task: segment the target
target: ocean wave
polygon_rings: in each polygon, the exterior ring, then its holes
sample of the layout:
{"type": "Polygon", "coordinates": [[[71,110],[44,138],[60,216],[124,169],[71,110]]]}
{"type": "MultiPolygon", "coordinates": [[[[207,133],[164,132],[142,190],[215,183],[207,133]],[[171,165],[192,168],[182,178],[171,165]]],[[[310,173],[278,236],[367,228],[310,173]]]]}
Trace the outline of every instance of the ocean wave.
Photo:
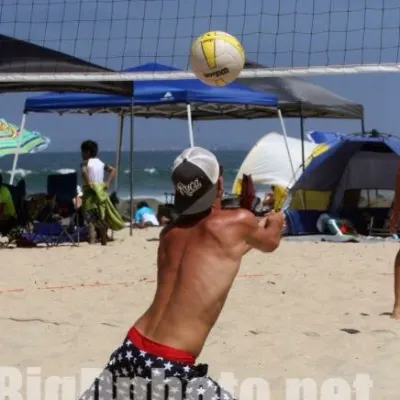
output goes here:
{"type": "MultiPolygon", "coordinates": [[[[19,168],[15,170],[15,176],[26,177],[26,176],[31,174],[34,173],[33,171],[20,168],[19,168]]],[[[12,174],[12,170],[5,170],[7,171],[0,170],[0,173],[3,173],[7,175],[11,175],[12,174]]]]}
{"type": "MultiPolygon", "coordinates": [[[[159,171],[155,168],[146,168],[142,169],[138,169],[140,170],[134,169],[134,172],[145,172],[152,175],[154,174],[158,174],[159,171]]],[[[130,174],[130,169],[126,169],[122,172],[125,174],[130,174]]]]}
{"type": "Polygon", "coordinates": [[[74,169],[66,168],[63,168],[59,169],[53,172],[55,172],[59,174],[68,174],[76,172],[76,170],[74,169]]]}
{"type": "MultiPolygon", "coordinates": [[[[68,168],[63,168],[55,170],[51,170],[47,169],[35,171],[29,170],[30,169],[17,168],[15,171],[15,175],[17,175],[23,177],[34,174],[37,175],[42,174],[46,175],[51,174],[67,174],[76,172],[76,170],[68,168]]],[[[0,168],[0,173],[6,174],[7,175],[11,175],[12,171],[11,169],[9,170],[1,170],[0,168]]]]}

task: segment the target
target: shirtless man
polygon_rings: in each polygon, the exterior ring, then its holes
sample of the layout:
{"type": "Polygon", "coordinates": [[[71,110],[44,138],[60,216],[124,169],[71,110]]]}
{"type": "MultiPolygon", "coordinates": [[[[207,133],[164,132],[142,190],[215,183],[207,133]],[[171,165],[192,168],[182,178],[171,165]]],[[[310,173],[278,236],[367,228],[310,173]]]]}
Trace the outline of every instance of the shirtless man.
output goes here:
{"type": "MultiPolygon", "coordinates": [[[[249,250],[256,249],[266,253],[276,250],[279,245],[284,221],[281,213],[273,213],[258,221],[252,213],[244,209],[222,210],[220,204],[223,191],[223,180],[219,164],[215,156],[204,148],[194,147],[185,150],[173,163],[172,179],[175,189],[175,206],[180,215],[178,219],[162,231],[158,251],[158,272],[157,287],[154,299],[147,311],[140,317],[129,331],[123,344],[112,355],[104,371],[83,396],[82,400],[113,399],[130,400],[128,380],[134,379],[135,390],[139,390],[138,377],[147,381],[155,380],[154,370],[162,369],[166,385],[169,378],[178,379],[182,386],[181,397],[173,396],[176,400],[184,398],[195,400],[200,392],[205,400],[231,400],[231,396],[207,375],[208,365],[194,363],[201,352],[206,340],[220,313],[239,269],[242,258],[249,250]],[[197,390],[192,390],[195,382],[201,382],[197,390]],[[114,390],[110,384],[114,378],[114,390]]],[[[164,390],[164,385],[159,385],[152,389],[152,399],[164,400],[164,394],[156,393],[157,390],[164,390]]],[[[135,392],[135,399],[142,397],[135,392]]]]}
{"type": "MultiPolygon", "coordinates": [[[[393,235],[397,233],[399,223],[400,203],[400,163],[399,161],[397,169],[395,185],[395,194],[393,203],[392,212],[390,219],[390,230],[393,235]]],[[[400,319],[400,249],[395,257],[394,266],[394,297],[395,297],[393,309],[391,317],[395,319],[400,319]]]]}

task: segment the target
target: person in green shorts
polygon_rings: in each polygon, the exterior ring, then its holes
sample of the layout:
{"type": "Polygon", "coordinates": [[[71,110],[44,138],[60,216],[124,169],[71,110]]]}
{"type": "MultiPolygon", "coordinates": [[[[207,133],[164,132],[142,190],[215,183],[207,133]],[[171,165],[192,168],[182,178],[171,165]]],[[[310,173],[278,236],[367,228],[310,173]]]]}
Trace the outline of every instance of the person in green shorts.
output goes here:
{"type": "Polygon", "coordinates": [[[10,191],[7,186],[4,185],[2,176],[0,173],[0,233],[4,235],[8,233],[15,223],[16,213],[15,207],[12,198],[10,191]]]}

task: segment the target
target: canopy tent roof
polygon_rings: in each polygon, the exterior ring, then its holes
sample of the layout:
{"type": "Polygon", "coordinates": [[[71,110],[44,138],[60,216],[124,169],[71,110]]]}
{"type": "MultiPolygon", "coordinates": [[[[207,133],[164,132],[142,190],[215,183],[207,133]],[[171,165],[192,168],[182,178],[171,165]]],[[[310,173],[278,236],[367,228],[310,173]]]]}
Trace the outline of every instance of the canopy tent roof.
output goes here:
{"type": "MultiPolygon", "coordinates": [[[[253,90],[242,85],[235,83],[219,88],[209,86],[196,79],[188,80],[165,80],[141,81],[135,82],[134,89],[133,109],[135,117],[156,118],[168,118],[187,119],[187,104],[191,105],[192,120],[243,119],[265,118],[267,116],[276,116],[277,96],[268,94],[264,91],[253,90]]],[[[68,93],[60,94],[50,93],[45,95],[27,98],[25,104],[25,112],[80,113],[90,114],[103,113],[131,114],[132,97],[68,93]]],[[[178,69],[159,64],[150,63],[126,70],[132,72],[172,71],[178,69]]]]}
{"type": "Polygon", "coordinates": [[[326,141],[326,150],[311,158],[304,172],[298,179],[292,189],[297,190],[330,191],[336,189],[339,181],[346,180],[346,189],[383,189],[392,190],[394,186],[397,160],[400,155],[400,138],[388,135],[372,136],[364,134],[354,135],[345,135],[337,133],[325,133],[326,141]]]}
{"type": "MultiPolygon", "coordinates": [[[[104,68],[72,56],[15,38],[0,34],[0,73],[4,74],[23,73],[51,74],[60,73],[64,73],[115,72],[108,69],[104,68]]],[[[10,81],[10,82],[0,82],[0,92],[49,91],[70,92],[103,93],[128,96],[132,95],[132,86],[131,82],[92,82],[88,81],[78,82],[57,81],[49,82],[34,82],[10,81]]]]}
{"type": "MultiPolygon", "coordinates": [[[[322,87],[297,77],[270,77],[266,78],[247,79],[243,78],[237,79],[239,83],[256,90],[262,90],[277,95],[279,99],[279,106],[284,117],[324,118],[347,119],[363,119],[364,110],[362,105],[344,98],[322,87]]],[[[250,68],[265,67],[259,64],[251,62],[247,62],[244,68],[250,68]]]]}
{"type": "MultiPolygon", "coordinates": [[[[269,185],[276,185],[287,188],[293,181],[293,174],[288,153],[285,142],[285,138],[282,134],[271,132],[262,137],[252,148],[246,156],[240,167],[232,187],[232,193],[238,194],[240,180],[244,174],[251,175],[254,184],[269,185]]],[[[289,136],[287,139],[291,158],[296,175],[298,177],[302,163],[301,154],[301,140],[289,136]]],[[[305,148],[306,157],[308,157],[316,146],[313,142],[306,140],[304,144],[305,148]]]]}

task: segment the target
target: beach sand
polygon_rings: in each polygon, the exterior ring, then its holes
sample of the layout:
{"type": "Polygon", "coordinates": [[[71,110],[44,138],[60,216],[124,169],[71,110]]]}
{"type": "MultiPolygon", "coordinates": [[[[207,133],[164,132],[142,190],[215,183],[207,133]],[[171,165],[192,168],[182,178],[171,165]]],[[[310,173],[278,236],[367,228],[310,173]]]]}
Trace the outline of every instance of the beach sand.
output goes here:
{"type": "MultiPolygon", "coordinates": [[[[219,381],[222,372],[232,372],[238,381],[236,396],[240,396],[240,386],[245,378],[258,377],[268,382],[271,390],[270,399],[289,399],[285,395],[286,378],[311,378],[316,380],[320,388],[324,380],[335,377],[344,379],[351,385],[357,374],[368,374],[373,382],[370,399],[398,399],[399,378],[397,369],[400,346],[400,322],[389,319],[393,299],[392,278],[392,264],[398,245],[391,243],[368,244],[296,243],[283,241],[281,246],[274,254],[264,254],[253,251],[246,256],[225,307],[198,361],[209,363],[209,374],[219,381]],[[355,334],[346,333],[341,329],[354,329],[360,332],[355,334]]],[[[26,374],[26,367],[41,367],[42,380],[50,376],[80,376],[81,368],[103,368],[113,350],[120,345],[129,327],[150,303],[155,286],[158,228],[135,232],[131,239],[128,230],[115,234],[116,240],[105,247],[82,244],[79,248],[68,246],[46,249],[1,249],[0,312],[0,365],[20,368],[26,374]]],[[[357,399],[355,393],[342,399],[357,399]]],[[[77,394],[85,389],[77,386],[77,394]]],[[[242,392],[242,399],[251,397],[242,392]]]]}

